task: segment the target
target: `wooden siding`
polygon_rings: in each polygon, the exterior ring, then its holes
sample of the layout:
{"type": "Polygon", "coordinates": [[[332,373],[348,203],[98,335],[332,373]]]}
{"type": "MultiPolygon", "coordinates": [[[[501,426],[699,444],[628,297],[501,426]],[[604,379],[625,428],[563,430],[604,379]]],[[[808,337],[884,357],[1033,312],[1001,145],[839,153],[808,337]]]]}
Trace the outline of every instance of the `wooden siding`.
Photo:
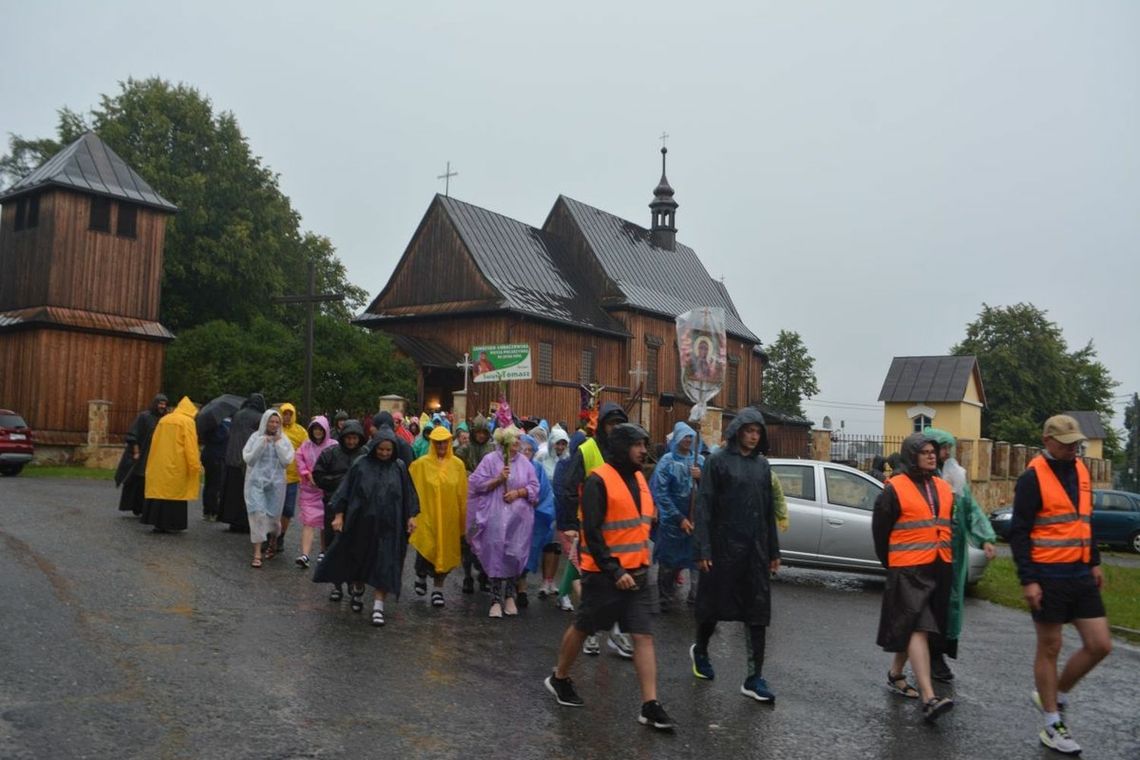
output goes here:
{"type": "Polygon", "coordinates": [[[136,413],[147,406],[160,388],[165,347],[160,342],[48,329],[34,329],[0,334],[0,353],[5,359],[0,365],[0,405],[15,409],[25,417],[40,442],[75,445],[85,443],[88,426],[87,402],[91,400],[111,401],[111,433],[124,433],[136,413]]]}
{"type": "Polygon", "coordinates": [[[159,310],[166,214],[144,207],[137,207],[137,231],[134,239],[114,234],[121,202],[112,202],[111,233],[88,230],[91,196],[57,189],[41,193],[39,226],[18,232],[14,231],[15,203],[5,204],[0,242],[0,270],[6,273],[0,281],[0,311],[47,305],[127,316],[157,322],[159,310]]]}

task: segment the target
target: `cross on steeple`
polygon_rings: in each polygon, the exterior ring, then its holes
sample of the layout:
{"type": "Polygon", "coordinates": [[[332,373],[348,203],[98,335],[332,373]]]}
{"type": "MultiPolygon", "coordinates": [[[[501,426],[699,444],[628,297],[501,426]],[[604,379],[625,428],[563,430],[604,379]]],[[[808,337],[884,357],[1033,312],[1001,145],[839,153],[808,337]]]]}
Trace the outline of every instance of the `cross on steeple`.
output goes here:
{"type": "Polygon", "coordinates": [[[666,140],[671,136],[664,131],[663,131],[659,138],[662,142],[662,148],[666,147],[666,140]]]}
{"type": "Polygon", "coordinates": [[[441,175],[437,175],[437,179],[445,179],[445,197],[449,196],[449,184],[450,178],[458,175],[458,172],[451,172],[450,161],[446,161],[445,173],[441,175]]]}

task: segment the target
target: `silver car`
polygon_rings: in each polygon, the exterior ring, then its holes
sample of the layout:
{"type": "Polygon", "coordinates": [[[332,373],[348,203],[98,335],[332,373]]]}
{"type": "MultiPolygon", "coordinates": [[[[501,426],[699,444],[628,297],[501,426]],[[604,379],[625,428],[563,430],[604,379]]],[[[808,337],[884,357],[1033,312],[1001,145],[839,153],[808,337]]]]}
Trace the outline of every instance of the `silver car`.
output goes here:
{"type": "MultiPolygon", "coordinates": [[[[879,574],[886,574],[875,553],[871,527],[872,509],[884,485],[861,471],[841,464],[810,460],[772,458],[769,462],[787,498],[790,524],[788,530],[779,534],[782,562],[792,565],[879,574]]],[[[982,550],[969,546],[968,584],[976,583],[984,574],[988,561],[982,550]]]]}

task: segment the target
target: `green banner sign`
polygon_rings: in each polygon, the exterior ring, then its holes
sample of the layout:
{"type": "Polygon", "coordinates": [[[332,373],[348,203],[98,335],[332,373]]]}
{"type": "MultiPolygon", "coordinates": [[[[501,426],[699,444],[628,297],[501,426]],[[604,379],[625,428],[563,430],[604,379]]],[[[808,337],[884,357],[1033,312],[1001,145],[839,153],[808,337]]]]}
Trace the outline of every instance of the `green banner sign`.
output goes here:
{"type": "Polygon", "coordinates": [[[513,380],[527,380],[532,378],[531,355],[529,344],[501,344],[495,345],[474,346],[471,350],[473,378],[475,382],[491,382],[513,380]]]}

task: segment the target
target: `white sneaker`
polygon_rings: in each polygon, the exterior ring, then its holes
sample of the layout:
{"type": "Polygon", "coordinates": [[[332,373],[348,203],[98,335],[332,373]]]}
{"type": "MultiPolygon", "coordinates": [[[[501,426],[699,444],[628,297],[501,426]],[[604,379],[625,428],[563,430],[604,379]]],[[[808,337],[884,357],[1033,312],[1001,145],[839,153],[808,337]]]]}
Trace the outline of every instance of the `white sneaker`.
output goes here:
{"type": "Polygon", "coordinates": [[[584,642],[582,652],[588,655],[600,655],[600,646],[597,634],[595,634],[587,636],[584,642]]]}
{"type": "Polygon", "coordinates": [[[608,646],[622,657],[626,659],[631,659],[634,653],[632,641],[628,634],[617,632],[611,632],[609,636],[608,646]]]}
{"type": "Polygon", "coordinates": [[[558,602],[560,610],[568,612],[574,612],[574,607],[569,595],[564,595],[560,597],[558,602]]]}
{"type": "Polygon", "coordinates": [[[1082,753],[1079,745],[1072,737],[1069,731],[1062,721],[1058,721],[1040,730],[1039,736],[1041,743],[1047,747],[1063,754],[1075,755],[1082,753]]]}

